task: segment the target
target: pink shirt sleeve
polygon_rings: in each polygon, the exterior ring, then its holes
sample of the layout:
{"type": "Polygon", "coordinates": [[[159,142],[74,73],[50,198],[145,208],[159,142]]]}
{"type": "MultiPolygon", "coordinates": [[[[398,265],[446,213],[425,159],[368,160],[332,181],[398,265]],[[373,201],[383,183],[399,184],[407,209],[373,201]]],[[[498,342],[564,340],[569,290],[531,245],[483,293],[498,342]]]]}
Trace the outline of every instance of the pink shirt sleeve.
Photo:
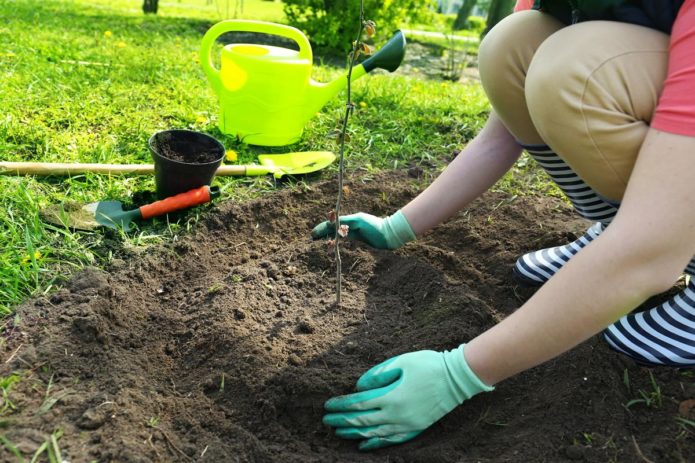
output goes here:
{"type": "Polygon", "coordinates": [[[686,0],[681,7],[672,31],[669,49],[669,61],[667,75],[661,95],[650,127],[667,132],[695,137],[695,0],[686,0]]]}
{"type": "Polygon", "coordinates": [[[518,11],[527,10],[532,8],[534,3],[534,0],[517,0],[514,10],[515,12],[518,11]]]}

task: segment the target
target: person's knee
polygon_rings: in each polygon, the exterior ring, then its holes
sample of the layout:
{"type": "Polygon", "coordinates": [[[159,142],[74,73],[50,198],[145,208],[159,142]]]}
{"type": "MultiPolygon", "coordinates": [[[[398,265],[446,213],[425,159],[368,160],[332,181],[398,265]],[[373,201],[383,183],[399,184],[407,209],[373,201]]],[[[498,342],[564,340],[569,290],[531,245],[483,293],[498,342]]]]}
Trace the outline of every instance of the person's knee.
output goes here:
{"type": "Polygon", "coordinates": [[[603,21],[591,21],[559,30],[540,45],[529,66],[524,91],[529,116],[540,137],[590,186],[599,194],[614,201],[621,199],[654,110],[664,77],[666,64],[667,35],[634,25],[603,21]]]}
{"type": "Polygon", "coordinates": [[[482,84],[489,96],[496,94],[498,90],[507,91],[509,86],[517,84],[523,87],[524,74],[536,48],[544,39],[559,27],[552,18],[548,19],[545,15],[535,11],[524,11],[507,16],[490,31],[482,41],[479,47],[478,66],[482,84]]]}
{"type": "Polygon", "coordinates": [[[570,107],[578,105],[583,78],[582,74],[581,57],[563,47],[565,31],[559,31],[543,43],[536,52],[528,70],[525,83],[525,96],[529,112],[534,124],[545,139],[549,135],[548,131],[565,124],[574,125],[568,119],[571,112],[570,107]]]}
{"type": "Polygon", "coordinates": [[[483,87],[494,110],[510,132],[518,139],[527,144],[541,143],[527,111],[524,93],[524,83],[528,67],[537,48],[546,38],[562,27],[561,23],[550,16],[536,11],[528,11],[511,14],[491,30],[481,44],[479,55],[479,70],[483,87]]]}
{"type": "Polygon", "coordinates": [[[510,47],[514,45],[513,37],[517,34],[516,30],[518,21],[513,20],[516,15],[511,15],[504,19],[491,30],[488,33],[479,45],[478,61],[478,65],[481,81],[486,91],[499,87],[500,78],[504,79],[509,70],[504,68],[509,64],[509,60],[504,59],[511,54],[510,47]]]}
{"type": "Polygon", "coordinates": [[[619,125],[626,121],[643,120],[647,123],[652,114],[665,72],[667,39],[665,34],[637,26],[605,21],[592,21],[565,28],[552,35],[539,46],[528,68],[524,90],[529,112],[534,123],[544,138],[555,138],[548,131],[555,129],[579,128],[579,124],[598,121],[601,127],[612,124],[619,125]]]}

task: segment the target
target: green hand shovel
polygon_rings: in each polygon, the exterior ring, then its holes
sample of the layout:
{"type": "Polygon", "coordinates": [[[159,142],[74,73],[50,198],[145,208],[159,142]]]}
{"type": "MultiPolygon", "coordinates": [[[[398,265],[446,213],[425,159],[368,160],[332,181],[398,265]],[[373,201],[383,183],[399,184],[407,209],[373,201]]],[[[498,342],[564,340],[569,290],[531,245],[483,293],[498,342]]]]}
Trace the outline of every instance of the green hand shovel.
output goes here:
{"type": "Polygon", "coordinates": [[[101,201],[83,205],[71,203],[55,205],[41,211],[41,217],[44,221],[61,226],[66,226],[72,229],[89,230],[100,227],[104,227],[129,231],[133,220],[143,220],[206,203],[219,196],[220,192],[217,187],[203,186],[150,204],[129,210],[124,210],[121,202],[113,200],[101,201]]]}

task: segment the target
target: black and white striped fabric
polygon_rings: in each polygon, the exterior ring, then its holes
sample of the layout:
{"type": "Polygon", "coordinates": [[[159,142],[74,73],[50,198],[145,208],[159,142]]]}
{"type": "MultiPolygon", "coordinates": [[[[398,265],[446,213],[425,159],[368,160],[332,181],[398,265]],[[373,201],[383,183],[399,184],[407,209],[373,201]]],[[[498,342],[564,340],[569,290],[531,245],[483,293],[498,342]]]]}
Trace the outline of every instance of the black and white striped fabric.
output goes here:
{"type": "Polygon", "coordinates": [[[527,152],[546,172],[564,193],[572,204],[579,215],[592,221],[598,221],[608,225],[617,212],[617,208],[603,199],[590,187],[550,148],[546,145],[522,145],[527,152]]]}
{"type": "Polygon", "coordinates": [[[520,257],[513,268],[514,274],[517,280],[527,285],[534,286],[540,286],[550,279],[569,259],[597,237],[603,230],[605,226],[600,222],[596,222],[580,237],[576,240],[566,245],[543,249],[538,251],[528,253],[520,257]]]}
{"type": "Polygon", "coordinates": [[[695,282],[691,281],[685,289],[664,303],[645,312],[633,313],[623,317],[604,331],[603,336],[611,348],[634,359],[639,363],[649,365],[662,365],[678,367],[695,367],[695,282]]]}
{"type": "MultiPolygon", "coordinates": [[[[599,222],[593,225],[580,237],[576,240],[566,245],[543,249],[538,251],[530,252],[522,256],[517,260],[513,269],[514,275],[521,283],[532,286],[540,286],[550,279],[569,259],[597,237],[607,226],[599,222]]],[[[693,257],[685,269],[683,273],[695,277],[695,257],[693,257]]]]}
{"type": "MultiPolygon", "coordinates": [[[[686,289],[664,303],[647,311],[629,314],[623,317],[604,331],[604,338],[612,349],[628,356],[645,365],[664,365],[678,367],[695,367],[695,281],[691,281],[686,289]]],[[[525,146],[526,151],[541,165],[568,198],[580,216],[596,222],[580,237],[569,244],[528,253],[518,259],[514,267],[514,273],[518,280],[530,285],[541,285],[549,279],[573,256],[592,241],[606,228],[617,212],[617,206],[609,203],[600,197],[573,172],[548,146],[525,146]]],[[[695,277],[695,256],[683,272],[695,277]]]]}
{"type": "Polygon", "coordinates": [[[688,264],[684,271],[684,273],[690,276],[695,276],[695,255],[688,264]]]}

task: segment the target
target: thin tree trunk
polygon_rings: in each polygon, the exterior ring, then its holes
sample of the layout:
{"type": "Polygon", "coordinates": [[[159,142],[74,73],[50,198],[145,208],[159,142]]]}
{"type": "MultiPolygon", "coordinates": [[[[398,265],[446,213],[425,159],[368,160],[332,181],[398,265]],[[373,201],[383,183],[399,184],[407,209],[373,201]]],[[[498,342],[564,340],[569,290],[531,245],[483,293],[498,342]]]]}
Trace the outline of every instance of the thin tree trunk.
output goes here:
{"type": "Polygon", "coordinates": [[[492,0],[489,9],[486,27],[482,34],[483,38],[495,25],[512,12],[515,4],[515,0],[492,0]]]}
{"type": "Polygon", "coordinates": [[[457,13],[457,16],[453,24],[452,29],[455,30],[460,30],[465,28],[468,18],[471,12],[477,3],[477,0],[464,0],[462,4],[457,13]]]}
{"type": "Polygon", "coordinates": [[[143,4],[142,8],[144,13],[147,14],[151,13],[152,14],[156,14],[158,10],[158,0],[143,0],[143,4]]]}

